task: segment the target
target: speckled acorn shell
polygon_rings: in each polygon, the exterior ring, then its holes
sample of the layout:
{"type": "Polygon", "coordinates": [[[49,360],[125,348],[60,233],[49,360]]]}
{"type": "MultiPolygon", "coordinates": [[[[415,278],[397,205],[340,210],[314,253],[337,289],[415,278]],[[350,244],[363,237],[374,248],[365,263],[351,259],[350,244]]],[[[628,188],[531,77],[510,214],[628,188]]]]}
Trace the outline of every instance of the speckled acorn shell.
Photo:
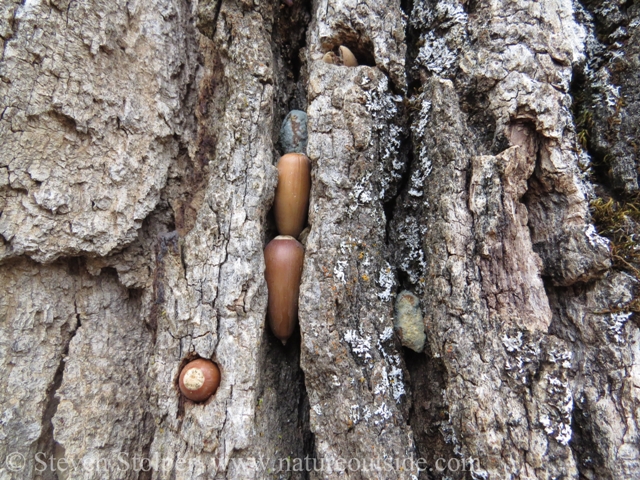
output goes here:
{"type": "Polygon", "coordinates": [[[281,127],[280,134],[280,143],[283,149],[284,153],[306,153],[308,137],[307,128],[307,116],[305,112],[298,110],[292,110],[286,116],[281,127]]]}
{"type": "Polygon", "coordinates": [[[311,170],[310,161],[306,155],[294,153],[284,155],[280,158],[277,165],[278,173],[278,184],[276,189],[273,208],[277,230],[282,235],[288,235],[297,238],[304,228],[306,223],[308,210],[311,182],[311,170]]]}
{"type": "Polygon", "coordinates": [[[187,364],[182,370],[179,377],[179,387],[183,395],[187,398],[195,402],[201,402],[206,400],[215,393],[220,383],[220,371],[216,364],[209,360],[203,359],[197,359],[187,364]]]}
{"type": "Polygon", "coordinates": [[[264,252],[265,260],[265,274],[268,290],[268,304],[267,315],[270,328],[274,335],[285,344],[294,331],[298,318],[298,298],[304,258],[304,248],[296,239],[290,236],[282,235],[273,239],[266,247],[264,252]]]}

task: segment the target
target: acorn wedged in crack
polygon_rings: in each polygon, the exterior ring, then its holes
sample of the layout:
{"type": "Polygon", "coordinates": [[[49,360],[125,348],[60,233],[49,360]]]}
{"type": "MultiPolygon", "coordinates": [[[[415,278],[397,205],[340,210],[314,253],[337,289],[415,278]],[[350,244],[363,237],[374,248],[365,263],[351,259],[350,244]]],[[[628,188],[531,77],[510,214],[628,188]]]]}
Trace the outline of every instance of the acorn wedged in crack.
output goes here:
{"type": "Polygon", "coordinates": [[[268,306],[267,313],[269,325],[275,336],[285,344],[294,331],[298,318],[298,298],[304,258],[304,248],[295,238],[285,235],[280,235],[273,239],[266,247],[264,251],[265,263],[265,274],[268,290],[268,306]]]}
{"type": "Polygon", "coordinates": [[[306,155],[295,153],[290,153],[281,157],[277,164],[278,172],[278,183],[273,204],[276,226],[279,234],[291,236],[297,238],[304,228],[306,224],[311,184],[310,161],[306,155]]]}
{"type": "Polygon", "coordinates": [[[344,46],[339,46],[337,54],[332,51],[327,52],[323,57],[323,61],[326,63],[342,66],[352,67],[356,67],[359,65],[357,60],[355,56],[350,49],[344,46]]]}

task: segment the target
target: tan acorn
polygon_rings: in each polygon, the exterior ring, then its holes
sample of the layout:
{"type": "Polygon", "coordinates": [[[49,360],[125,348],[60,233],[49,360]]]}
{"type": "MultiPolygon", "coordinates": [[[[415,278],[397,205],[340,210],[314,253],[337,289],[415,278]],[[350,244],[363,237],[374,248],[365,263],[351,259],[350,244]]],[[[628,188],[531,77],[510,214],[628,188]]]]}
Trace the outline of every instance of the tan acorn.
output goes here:
{"type": "Polygon", "coordinates": [[[339,46],[339,54],[342,64],[343,65],[349,67],[358,67],[358,62],[351,50],[344,46],[339,46]]]}
{"type": "Polygon", "coordinates": [[[264,252],[265,260],[265,274],[268,290],[268,305],[267,314],[269,325],[274,335],[285,344],[294,331],[298,318],[298,304],[299,290],[302,273],[304,256],[304,248],[294,237],[282,235],[273,239],[266,247],[264,252]]]}
{"type": "Polygon", "coordinates": [[[339,64],[339,60],[337,56],[334,52],[330,51],[326,53],[325,53],[323,57],[323,61],[326,63],[330,64],[337,65],[339,64]]]}
{"type": "Polygon", "coordinates": [[[295,153],[290,153],[281,157],[277,164],[278,172],[278,183],[275,194],[274,205],[275,222],[278,232],[282,235],[289,235],[296,238],[304,228],[307,217],[311,182],[310,169],[310,161],[306,155],[295,153]]]}
{"type": "Polygon", "coordinates": [[[215,393],[220,383],[220,372],[215,363],[205,359],[198,359],[189,363],[182,369],[179,379],[179,387],[183,395],[187,398],[195,402],[201,402],[207,399],[215,393]]]}

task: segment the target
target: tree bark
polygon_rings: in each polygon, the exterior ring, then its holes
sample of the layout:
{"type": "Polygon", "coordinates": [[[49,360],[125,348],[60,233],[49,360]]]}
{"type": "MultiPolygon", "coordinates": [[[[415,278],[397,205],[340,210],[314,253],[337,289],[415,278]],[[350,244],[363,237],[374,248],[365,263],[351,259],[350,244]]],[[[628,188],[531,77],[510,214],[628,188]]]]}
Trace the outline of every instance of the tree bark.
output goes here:
{"type": "Polygon", "coordinates": [[[634,478],[640,476],[638,430],[640,375],[637,286],[640,277],[638,184],[640,105],[640,5],[636,2],[569,1],[343,0],[194,0],[4,0],[0,4],[0,354],[0,479],[461,479],[634,478]],[[271,209],[276,186],[281,122],[291,109],[306,111],[312,183],[299,304],[299,326],[285,346],[269,331],[263,249],[277,234],[271,209]],[[177,385],[181,367],[197,357],[214,360],[222,371],[216,395],[200,405],[183,398],[177,385]],[[402,290],[418,297],[426,342],[420,353],[397,326],[395,299],[402,290]],[[359,61],[357,68],[325,63],[323,56],[346,45],[359,61]]]}

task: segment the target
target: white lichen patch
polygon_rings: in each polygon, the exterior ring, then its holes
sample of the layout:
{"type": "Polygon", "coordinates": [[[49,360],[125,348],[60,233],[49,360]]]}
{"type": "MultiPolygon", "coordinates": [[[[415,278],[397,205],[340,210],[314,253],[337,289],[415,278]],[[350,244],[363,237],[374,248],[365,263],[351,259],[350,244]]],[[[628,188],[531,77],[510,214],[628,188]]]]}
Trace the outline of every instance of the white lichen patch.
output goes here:
{"type": "Polygon", "coordinates": [[[543,426],[546,433],[562,445],[567,445],[572,438],[571,420],[573,409],[573,397],[568,382],[561,379],[553,375],[547,374],[544,378],[547,382],[547,391],[550,396],[550,411],[540,415],[539,420],[543,426]]]}
{"type": "Polygon", "coordinates": [[[420,37],[423,44],[416,59],[417,62],[431,72],[437,74],[441,74],[444,72],[448,72],[455,63],[457,59],[457,52],[448,48],[446,39],[438,36],[435,32],[430,31],[420,37]]]}
{"type": "Polygon", "coordinates": [[[625,325],[631,316],[633,312],[621,312],[617,313],[613,313],[609,314],[609,317],[604,316],[604,320],[607,327],[609,333],[615,340],[619,344],[625,343],[624,333],[624,329],[625,325]]]}
{"type": "Polygon", "coordinates": [[[339,247],[342,254],[342,255],[346,255],[352,251],[355,244],[352,238],[352,237],[349,236],[347,240],[342,242],[341,241],[340,247],[339,247]]]}
{"type": "Polygon", "coordinates": [[[372,414],[368,406],[365,406],[363,409],[362,413],[362,417],[364,421],[368,421],[372,416],[372,414]]]}
{"type": "Polygon", "coordinates": [[[383,423],[392,417],[392,413],[388,406],[387,407],[386,403],[382,403],[374,413],[374,415],[378,416],[381,418],[378,420],[374,421],[375,425],[379,425],[383,423]]]}
{"type": "Polygon", "coordinates": [[[193,391],[197,390],[203,386],[205,381],[205,377],[202,371],[198,368],[190,368],[185,374],[183,378],[183,383],[185,387],[189,390],[193,391]]]}
{"type": "Polygon", "coordinates": [[[572,368],[571,361],[573,357],[573,352],[566,350],[558,352],[553,352],[553,351],[549,353],[549,361],[557,364],[564,369],[568,369],[572,368]]]}
{"type": "Polygon", "coordinates": [[[352,203],[349,207],[349,215],[353,214],[361,205],[370,204],[374,198],[371,187],[370,181],[371,173],[368,173],[359,180],[357,184],[353,186],[351,192],[349,193],[349,197],[352,203]]]}
{"type": "Polygon", "coordinates": [[[508,358],[505,364],[505,370],[515,379],[522,382],[525,385],[529,383],[530,376],[534,374],[538,367],[540,354],[540,346],[536,343],[525,343],[520,332],[513,337],[505,335],[501,339],[505,347],[513,356],[508,358]]]}
{"type": "Polygon", "coordinates": [[[401,359],[399,355],[389,355],[380,342],[385,341],[382,336],[377,343],[377,348],[390,367],[389,373],[385,367],[383,370],[383,376],[387,378],[377,385],[374,391],[377,394],[384,394],[390,387],[392,395],[396,401],[396,404],[400,402],[402,396],[406,394],[406,392],[403,377],[403,372],[401,368],[401,359]]]}
{"type": "Polygon", "coordinates": [[[505,334],[502,338],[502,342],[508,352],[514,352],[520,349],[523,343],[522,338],[522,332],[518,332],[515,337],[510,337],[505,334]]]}
{"type": "Polygon", "coordinates": [[[447,444],[451,444],[456,445],[459,443],[453,427],[451,424],[451,420],[449,420],[440,422],[439,429],[444,440],[447,444]]]}
{"type": "Polygon", "coordinates": [[[385,342],[389,340],[393,337],[393,329],[390,327],[386,327],[380,337],[380,341],[381,343],[385,342]]]}
{"type": "MultiPolygon", "coordinates": [[[[366,102],[365,106],[367,110],[371,115],[374,121],[374,128],[377,130],[382,130],[387,126],[387,122],[395,117],[397,110],[396,102],[401,102],[403,97],[393,96],[389,94],[388,81],[387,77],[382,77],[374,88],[365,89],[366,102]]],[[[361,86],[365,87],[370,82],[363,82],[361,86]]]]}
{"type": "Polygon", "coordinates": [[[336,266],[335,266],[333,271],[334,277],[335,278],[342,283],[346,285],[346,279],[344,270],[347,266],[348,265],[347,261],[342,260],[338,260],[336,266]]]}
{"type": "MultiPolygon", "coordinates": [[[[398,111],[397,104],[403,101],[401,96],[389,94],[388,78],[382,77],[378,83],[365,90],[366,101],[365,106],[370,114],[373,121],[373,128],[379,135],[371,137],[371,143],[377,140],[380,160],[379,165],[380,191],[378,197],[383,199],[392,183],[401,179],[404,166],[404,162],[400,160],[399,154],[401,145],[402,129],[396,122],[398,111]],[[384,175],[387,171],[391,176],[384,175]]],[[[368,86],[370,82],[362,82],[363,87],[368,86]]]]}
{"type": "Polygon", "coordinates": [[[372,357],[370,353],[371,347],[371,339],[369,336],[363,337],[359,335],[356,331],[350,329],[345,332],[344,340],[349,344],[353,352],[358,356],[366,360],[370,360],[372,357]]]}
{"type": "Polygon", "coordinates": [[[411,283],[415,285],[420,285],[420,279],[423,278],[426,270],[426,263],[422,245],[422,241],[425,231],[421,229],[417,220],[411,216],[407,216],[401,224],[397,228],[397,238],[403,243],[403,256],[400,263],[400,269],[407,274],[411,283]]]}
{"type": "Polygon", "coordinates": [[[384,395],[387,393],[389,386],[389,381],[387,377],[387,372],[385,367],[383,367],[382,370],[382,377],[381,382],[377,384],[374,388],[374,395],[384,395]]]}
{"type": "Polygon", "coordinates": [[[398,125],[392,124],[389,127],[388,135],[385,142],[382,146],[382,156],[381,156],[383,164],[391,163],[391,175],[396,179],[400,179],[402,176],[402,171],[404,167],[404,163],[398,159],[401,143],[401,134],[402,130],[398,125]]]}
{"type": "Polygon", "coordinates": [[[451,72],[456,65],[460,50],[467,37],[466,25],[468,21],[468,17],[461,3],[454,0],[441,0],[434,4],[426,1],[419,1],[414,4],[411,16],[411,24],[422,32],[419,39],[420,49],[415,62],[432,73],[443,76],[451,72]]]}
{"type": "Polygon", "coordinates": [[[608,249],[610,245],[610,241],[606,238],[599,236],[596,231],[594,225],[590,224],[585,227],[585,233],[589,241],[593,247],[598,247],[600,244],[608,249]]]}
{"type": "Polygon", "coordinates": [[[358,405],[352,405],[350,408],[350,418],[353,423],[356,424],[360,421],[361,416],[360,415],[360,406],[358,405]]]}
{"type": "Polygon", "coordinates": [[[396,366],[392,366],[390,371],[388,375],[389,383],[392,389],[392,395],[396,401],[396,403],[400,403],[401,397],[406,394],[405,387],[403,381],[403,373],[401,369],[396,366]]]}
{"type": "Polygon", "coordinates": [[[393,296],[392,291],[395,285],[395,278],[391,267],[389,263],[385,261],[385,266],[382,267],[379,274],[378,283],[381,288],[383,288],[382,292],[378,293],[378,298],[386,302],[391,300],[393,296]]]}
{"type": "Polygon", "coordinates": [[[411,175],[410,182],[410,186],[408,192],[409,195],[418,198],[423,196],[423,190],[422,190],[424,183],[423,174],[420,169],[416,169],[411,175]]]}
{"type": "Polygon", "coordinates": [[[409,192],[414,196],[422,196],[422,187],[426,179],[430,174],[432,170],[432,165],[428,156],[428,152],[423,140],[430,118],[430,114],[432,106],[431,102],[425,98],[425,94],[421,94],[416,101],[420,103],[420,110],[417,116],[411,126],[412,132],[416,145],[420,145],[420,149],[416,152],[419,160],[419,167],[412,173],[411,182],[411,189],[414,193],[409,192]]]}

